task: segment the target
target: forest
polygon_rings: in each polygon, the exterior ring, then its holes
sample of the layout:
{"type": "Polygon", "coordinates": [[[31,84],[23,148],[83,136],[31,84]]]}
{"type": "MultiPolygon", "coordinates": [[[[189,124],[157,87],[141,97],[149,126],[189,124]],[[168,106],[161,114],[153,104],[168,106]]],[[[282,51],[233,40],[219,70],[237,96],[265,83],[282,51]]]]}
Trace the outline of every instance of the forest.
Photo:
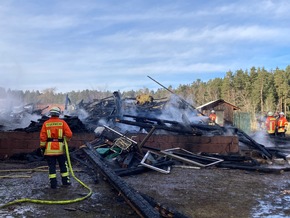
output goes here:
{"type": "MultiPolygon", "coordinates": [[[[238,70],[234,72],[230,71],[226,72],[224,78],[215,78],[208,81],[202,81],[200,78],[195,81],[188,81],[188,84],[181,84],[175,89],[170,86],[166,89],[162,87],[155,91],[144,88],[137,90],[133,90],[121,92],[122,98],[134,98],[139,94],[150,94],[154,99],[158,99],[170,96],[173,93],[183,98],[189,103],[196,107],[217,99],[222,99],[240,108],[242,112],[246,112],[252,115],[264,113],[268,111],[283,111],[289,118],[290,95],[289,91],[290,83],[290,64],[284,69],[267,70],[263,67],[253,67],[249,70],[238,70]]],[[[66,93],[57,93],[55,88],[50,88],[39,91],[39,90],[6,90],[0,86],[0,99],[12,99],[24,105],[29,103],[50,104],[65,104],[66,95],[68,95],[72,103],[76,103],[82,100],[86,102],[89,102],[95,99],[101,99],[112,95],[113,91],[119,90],[105,91],[93,90],[73,91],[66,93]]]]}

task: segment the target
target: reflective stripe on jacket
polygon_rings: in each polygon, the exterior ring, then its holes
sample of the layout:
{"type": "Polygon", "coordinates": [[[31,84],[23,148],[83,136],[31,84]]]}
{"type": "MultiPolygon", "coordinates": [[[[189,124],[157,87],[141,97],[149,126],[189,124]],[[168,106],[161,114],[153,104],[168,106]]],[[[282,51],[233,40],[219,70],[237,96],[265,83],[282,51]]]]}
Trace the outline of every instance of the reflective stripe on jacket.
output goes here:
{"type": "Polygon", "coordinates": [[[45,151],[44,155],[50,155],[48,156],[55,155],[59,155],[64,154],[63,138],[65,137],[69,140],[72,136],[72,133],[67,123],[63,120],[62,120],[58,117],[51,117],[49,120],[45,121],[42,127],[40,134],[40,147],[45,147],[45,151]]]}
{"type": "Polygon", "coordinates": [[[267,118],[265,122],[265,125],[267,129],[267,131],[270,135],[271,134],[275,133],[276,127],[276,118],[272,116],[271,116],[267,117],[267,118]]]}
{"type": "Polygon", "coordinates": [[[280,117],[277,121],[277,131],[278,133],[285,132],[285,129],[286,131],[288,126],[288,122],[286,118],[287,117],[282,116],[284,117],[280,117]]]}

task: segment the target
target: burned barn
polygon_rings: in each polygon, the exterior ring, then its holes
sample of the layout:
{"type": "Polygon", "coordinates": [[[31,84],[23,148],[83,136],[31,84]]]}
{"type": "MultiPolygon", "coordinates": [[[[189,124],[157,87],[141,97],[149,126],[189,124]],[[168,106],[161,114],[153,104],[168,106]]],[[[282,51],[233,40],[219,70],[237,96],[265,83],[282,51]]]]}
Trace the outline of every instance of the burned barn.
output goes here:
{"type": "MultiPolygon", "coordinates": [[[[155,99],[147,95],[136,98],[128,98],[121,96],[119,92],[114,92],[112,96],[102,99],[95,99],[90,102],[81,101],[73,107],[72,111],[63,114],[62,118],[66,120],[75,134],[70,143],[70,149],[71,157],[83,166],[87,166],[103,176],[129,204],[139,217],[186,217],[171,208],[167,208],[160,204],[148,200],[148,198],[131,188],[121,177],[141,174],[152,171],[164,175],[171,174],[172,170],[179,167],[189,169],[215,169],[219,168],[232,169],[238,169],[268,173],[280,173],[283,167],[270,168],[264,163],[273,161],[278,158],[288,161],[288,152],[282,149],[274,148],[269,148],[253,139],[252,137],[233,125],[233,111],[239,108],[220,99],[197,108],[194,107],[178,96],[172,95],[164,99],[155,99]],[[213,109],[218,112],[219,122],[215,125],[208,125],[208,112],[213,109]]],[[[44,160],[38,152],[39,142],[38,135],[42,124],[48,117],[44,114],[36,121],[31,122],[29,126],[0,133],[0,159],[21,158],[30,161],[44,160]]]]}
{"type": "MultiPolygon", "coordinates": [[[[85,143],[86,136],[89,142],[94,138],[102,145],[120,147],[117,145],[126,142],[117,140],[126,136],[131,141],[129,147],[136,149],[139,153],[143,154],[144,150],[152,149],[159,152],[168,149],[180,148],[195,153],[211,153],[223,155],[241,154],[241,145],[245,145],[257,151],[260,155],[271,159],[273,154],[261,144],[252,139],[249,135],[231,124],[233,123],[233,112],[239,108],[221,99],[206,104],[196,108],[191,105],[183,99],[176,95],[172,95],[167,98],[159,99],[155,99],[149,95],[139,96],[136,99],[123,97],[119,92],[114,92],[112,95],[103,99],[95,99],[90,102],[81,101],[73,106],[74,110],[68,114],[64,113],[63,117],[68,123],[76,135],[71,144],[76,148],[85,143]],[[213,109],[216,111],[218,116],[217,126],[208,125],[208,112],[213,109]],[[118,132],[118,137],[106,138],[96,130],[101,128],[118,132]],[[104,143],[111,140],[111,144],[104,143]]],[[[44,115],[36,121],[32,121],[30,125],[24,128],[17,128],[8,132],[1,132],[1,146],[0,153],[2,158],[17,152],[22,153],[31,151],[39,147],[38,136],[42,123],[49,117],[44,115]],[[20,140],[21,136],[24,140],[20,140]]],[[[68,108],[66,104],[64,108],[68,108]]]]}

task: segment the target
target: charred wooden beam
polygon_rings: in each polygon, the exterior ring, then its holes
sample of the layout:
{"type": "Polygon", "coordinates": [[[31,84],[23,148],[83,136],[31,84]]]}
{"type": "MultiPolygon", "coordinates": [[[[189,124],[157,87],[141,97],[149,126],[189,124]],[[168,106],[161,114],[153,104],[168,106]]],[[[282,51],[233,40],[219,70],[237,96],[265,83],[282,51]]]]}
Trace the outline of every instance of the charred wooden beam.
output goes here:
{"type": "Polygon", "coordinates": [[[235,134],[239,137],[239,141],[261,152],[261,154],[265,156],[266,158],[271,159],[272,157],[272,155],[267,148],[263,145],[257,142],[248,135],[243,131],[237,128],[233,128],[231,129],[233,133],[234,134],[235,134]]]}
{"type": "Polygon", "coordinates": [[[157,129],[173,132],[184,134],[197,135],[202,135],[201,131],[184,128],[186,129],[184,129],[180,127],[170,127],[163,125],[150,124],[141,122],[138,122],[126,120],[120,119],[115,121],[117,122],[129,125],[137,126],[141,128],[148,129],[152,129],[154,125],[157,131],[157,129]]]}
{"type": "Polygon", "coordinates": [[[122,116],[124,117],[128,117],[133,118],[137,121],[141,121],[145,123],[152,123],[156,122],[159,125],[165,125],[163,124],[167,123],[175,125],[180,125],[180,123],[176,121],[171,120],[159,119],[151,117],[135,116],[126,114],[122,116]]]}
{"type": "Polygon", "coordinates": [[[223,132],[223,130],[221,127],[217,126],[212,126],[201,124],[194,124],[190,123],[187,117],[183,113],[182,118],[183,122],[180,122],[172,120],[160,119],[152,117],[136,116],[124,114],[123,117],[127,117],[132,118],[138,123],[144,123],[153,125],[160,129],[163,125],[165,127],[163,128],[182,129],[189,132],[193,131],[198,133],[195,135],[202,135],[202,132],[199,130],[213,131],[217,131],[218,129],[220,136],[223,132]]]}
{"type": "Polygon", "coordinates": [[[145,149],[151,150],[154,151],[161,151],[161,149],[156,148],[149,146],[147,146],[143,145],[142,148],[145,149]]]}
{"type": "Polygon", "coordinates": [[[40,109],[36,109],[32,111],[32,115],[33,114],[41,115],[44,110],[50,107],[48,106],[45,107],[40,109]]]}
{"type": "Polygon", "coordinates": [[[119,92],[115,91],[113,94],[114,96],[114,100],[116,107],[115,106],[116,110],[116,117],[120,117],[122,113],[122,108],[121,104],[122,106],[121,96],[119,92]]]}
{"type": "Polygon", "coordinates": [[[259,152],[263,157],[263,154],[266,158],[271,159],[272,157],[272,155],[269,150],[262,145],[256,142],[252,139],[248,140],[250,139],[239,136],[239,141],[258,151],[259,151],[259,152]]]}
{"type": "Polygon", "coordinates": [[[220,135],[223,135],[224,134],[226,130],[222,127],[218,125],[211,125],[195,123],[191,123],[190,126],[193,128],[199,129],[205,131],[216,132],[220,135]]]}
{"type": "Polygon", "coordinates": [[[271,152],[272,155],[277,157],[282,158],[285,160],[287,160],[287,158],[289,154],[289,151],[286,155],[285,152],[283,149],[279,148],[268,148],[269,152],[271,152]]]}
{"type": "Polygon", "coordinates": [[[144,147],[144,145],[154,132],[156,128],[154,125],[152,128],[146,136],[142,141],[139,145],[138,143],[138,147],[141,154],[143,154],[142,147],[143,145],[144,147]]]}
{"type": "Polygon", "coordinates": [[[114,172],[102,161],[102,157],[95,151],[91,147],[90,143],[87,143],[87,147],[84,147],[83,150],[87,155],[90,160],[101,172],[108,180],[111,185],[117,190],[118,190],[135,212],[141,217],[148,218],[146,217],[155,218],[160,217],[159,213],[137,192],[133,189],[123,180],[114,172]]]}
{"type": "Polygon", "coordinates": [[[146,76],[155,82],[159,85],[164,88],[171,93],[179,98],[184,107],[184,108],[188,108],[190,109],[197,114],[203,115],[202,112],[201,112],[198,110],[193,106],[178,95],[176,94],[171,90],[167,88],[163,85],[151,77],[150,76],[146,76]]]}
{"type": "Polygon", "coordinates": [[[145,194],[141,193],[141,194],[154,208],[158,209],[159,213],[163,216],[162,217],[182,218],[189,218],[183,214],[182,214],[174,209],[175,208],[170,208],[154,200],[155,199],[145,194]]]}
{"type": "Polygon", "coordinates": [[[290,138],[289,136],[283,137],[275,136],[277,137],[269,137],[269,141],[273,143],[276,147],[282,148],[286,148],[290,149],[290,143],[289,145],[290,138]]]}

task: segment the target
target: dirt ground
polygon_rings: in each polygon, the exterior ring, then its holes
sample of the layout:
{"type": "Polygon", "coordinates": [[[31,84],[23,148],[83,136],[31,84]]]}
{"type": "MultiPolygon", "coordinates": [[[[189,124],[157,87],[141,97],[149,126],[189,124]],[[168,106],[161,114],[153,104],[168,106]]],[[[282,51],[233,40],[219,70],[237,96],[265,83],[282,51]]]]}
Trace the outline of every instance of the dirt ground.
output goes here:
{"type": "MultiPolygon", "coordinates": [[[[190,169],[173,167],[168,175],[156,171],[152,171],[132,176],[122,177],[128,184],[141,193],[152,197],[163,206],[174,209],[187,217],[207,218],[232,217],[246,218],[251,217],[290,217],[290,171],[280,174],[252,172],[241,170],[217,168],[213,166],[211,168],[199,169],[190,169]]],[[[51,204],[20,203],[11,205],[0,209],[0,217],[64,217],[93,217],[134,218],[138,216],[120,195],[99,175],[79,163],[73,163],[76,177],[78,178],[92,189],[92,196],[77,203],[55,205],[51,204]]],[[[89,191],[73,179],[71,187],[60,187],[54,191],[49,188],[48,179],[46,171],[27,170],[47,165],[43,162],[0,161],[0,171],[0,204],[3,205],[11,201],[24,198],[54,200],[63,200],[79,198],[85,196],[89,191]],[[12,169],[27,169],[22,172],[13,172],[12,169]],[[14,177],[16,176],[28,176],[28,178],[14,177]],[[14,178],[4,178],[8,175],[14,178]]]]}

